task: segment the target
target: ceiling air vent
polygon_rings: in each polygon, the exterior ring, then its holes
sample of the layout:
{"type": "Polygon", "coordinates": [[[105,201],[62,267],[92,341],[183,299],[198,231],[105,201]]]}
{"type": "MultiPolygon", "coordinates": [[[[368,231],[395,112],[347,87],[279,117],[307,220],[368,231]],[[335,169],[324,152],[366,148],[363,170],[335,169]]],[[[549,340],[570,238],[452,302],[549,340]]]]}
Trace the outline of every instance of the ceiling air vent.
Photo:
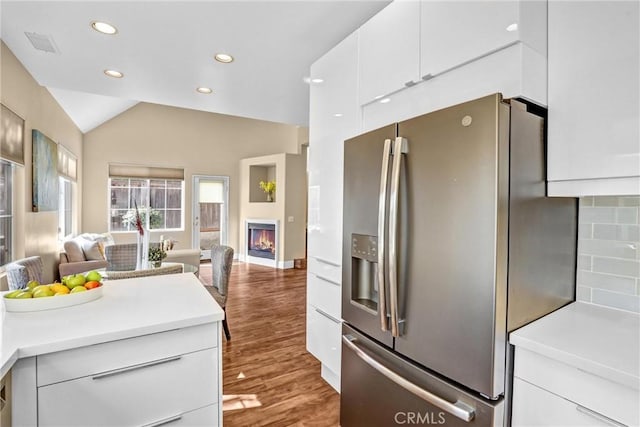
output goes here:
{"type": "Polygon", "coordinates": [[[51,36],[45,35],[29,32],[25,32],[25,34],[35,49],[51,53],[59,53],[59,51],[55,43],[55,42],[51,36]]]}

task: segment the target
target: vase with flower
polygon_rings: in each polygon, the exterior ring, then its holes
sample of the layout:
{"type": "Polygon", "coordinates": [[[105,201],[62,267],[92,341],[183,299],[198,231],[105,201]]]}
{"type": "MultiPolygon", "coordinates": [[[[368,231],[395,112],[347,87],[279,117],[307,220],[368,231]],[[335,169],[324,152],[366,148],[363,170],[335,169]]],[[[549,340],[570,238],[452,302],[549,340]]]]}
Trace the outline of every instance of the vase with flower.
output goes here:
{"type": "Polygon", "coordinates": [[[137,203],[134,199],[135,213],[135,220],[134,224],[137,231],[137,243],[136,266],[136,270],[147,269],[149,264],[149,234],[150,234],[148,230],[145,231],[139,211],[137,205],[137,203]]]}
{"type": "Polygon", "coordinates": [[[262,190],[266,193],[267,201],[268,202],[273,202],[276,188],[276,184],[275,181],[260,181],[259,185],[262,190]]]}
{"type": "Polygon", "coordinates": [[[151,266],[155,268],[160,267],[164,258],[166,258],[167,254],[161,246],[154,246],[149,248],[148,255],[148,260],[151,266]]]}

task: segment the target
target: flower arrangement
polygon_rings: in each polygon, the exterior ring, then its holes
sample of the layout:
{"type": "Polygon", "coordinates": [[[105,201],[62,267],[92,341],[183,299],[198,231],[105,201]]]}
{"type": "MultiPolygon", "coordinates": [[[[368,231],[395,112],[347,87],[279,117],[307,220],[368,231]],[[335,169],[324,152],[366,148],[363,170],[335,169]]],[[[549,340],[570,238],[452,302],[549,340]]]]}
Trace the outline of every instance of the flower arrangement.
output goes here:
{"type": "Polygon", "coordinates": [[[267,194],[267,200],[271,202],[276,189],[276,182],[274,181],[260,181],[259,185],[262,190],[267,194]]]}
{"type": "Polygon", "coordinates": [[[149,253],[148,260],[151,262],[159,262],[163,260],[163,259],[167,257],[167,253],[159,246],[154,246],[149,248],[149,253]]]}

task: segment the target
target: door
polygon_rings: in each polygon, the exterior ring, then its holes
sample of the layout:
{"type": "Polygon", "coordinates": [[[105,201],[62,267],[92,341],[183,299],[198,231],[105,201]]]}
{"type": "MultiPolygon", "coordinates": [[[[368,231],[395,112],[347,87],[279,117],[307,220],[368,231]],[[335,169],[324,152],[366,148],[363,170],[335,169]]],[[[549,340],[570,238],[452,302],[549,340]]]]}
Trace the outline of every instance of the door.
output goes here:
{"type": "Polygon", "coordinates": [[[380,239],[378,232],[380,217],[384,223],[385,211],[380,216],[379,209],[381,175],[386,140],[393,140],[395,136],[395,125],[391,125],[345,141],[344,147],[344,202],[342,266],[343,281],[342,292],[342,315],[344,320],[370,336],[389,346],[393,343],[391,335],[381,329],[382,318],[386,319],[386,311],[381,315],[379,288],[377,276],[378,272],[378,255],[376,247],[380,239]]]}
{"type": "Polygon", "coordinates": [[[342,360],[340,416],[341,427],[413,425],[442,425],[451,427],[472,426],[503,426],[504,400],[491,401],[480,398],[406,361],[344,324],[342,343],[342,360]]]}
{"type": "Polygon", "coordinates": [[[398,134],[407,140],[407,153],[403,160],[405,181],[401,188],[399,223],[399,311],[400,335],[395,340],[395,349],[410,359],[487,396],[495,397],[503,392],[505,337],[507,211],[508,189],[508,134],[509,108],[496,94],[399,123],[398,134]]]}
{"type": "Polygon", "coordinates": [[[194,175],[193,179],[192,238],[194,248],[201,248],[201,259],[210,259],[211,248],[213,244],[226,245],[228,236],[228,196],[229,176],[214,176],[194,175]]]}

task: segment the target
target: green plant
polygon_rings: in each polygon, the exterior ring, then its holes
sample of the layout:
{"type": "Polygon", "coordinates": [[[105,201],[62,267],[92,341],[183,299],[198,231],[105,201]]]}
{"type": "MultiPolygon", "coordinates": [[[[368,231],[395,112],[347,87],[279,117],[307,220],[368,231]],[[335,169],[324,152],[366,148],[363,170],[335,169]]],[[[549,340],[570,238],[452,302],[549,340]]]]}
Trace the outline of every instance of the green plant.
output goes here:
{"type": "MultiPolygon", "coordinates": [[[[162,218],[160,212],[152,208],[140,207],[138,210],[139,218],[142,225],[146,227],[147,225],[147,211],[150,211],[149,226],[151,229],[155,229],[160,228],[163,224],[162,218]]],[[[131,229],[136,229],[137,220],[136,209],[129,209],[122,217],[123,225],[129,225],[131,229]]]]}
{"type": "Polygon", "coordinates": [[[276,182],[274,181],[260,181],[259,185],[262,190],[266,193],[272,196],[276,189],[276,182]]]}
{"type": "Polygon", "coordinates": [[[148,260],[152,262],[161,261],[165,258],[166,258],[167,254],[160,246],[149,247],[149,253],[148,260]]]}

